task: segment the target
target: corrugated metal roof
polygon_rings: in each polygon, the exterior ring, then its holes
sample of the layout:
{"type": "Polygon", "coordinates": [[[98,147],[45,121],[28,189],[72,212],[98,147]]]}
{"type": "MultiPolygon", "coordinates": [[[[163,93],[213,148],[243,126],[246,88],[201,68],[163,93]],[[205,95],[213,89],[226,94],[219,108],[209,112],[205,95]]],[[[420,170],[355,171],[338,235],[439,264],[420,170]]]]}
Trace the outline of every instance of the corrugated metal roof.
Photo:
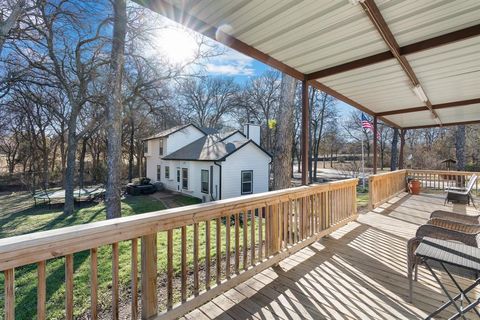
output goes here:
{"type": "Polygon", "coordinates": [[[422,104],[411,89],[408,78],[395,60],[390,60],[384,62],[346,72],[333,76],[322,78],[322,82],[328,86],[377,112],[381,112],[418,106],[422,104]]]}
{"type": "MultiPolygon", "coordinates": [[[[381,35],[361,5],[354,5],[348,0],[337,1],[325,0],[202,0],[198,1],[164,0],[206,23],[217,28],[278,61],[272,65],[284,64],[291,74],[298,71],[306,74],[340,65],[377,54],[386,53],[388,58],[389,49],[381,35]]],[[[480,98],[480,35],[475,37],[405,56],[433,105],[476,98],[480,98]]],[[[480,0],[373,0],[400,47],[412,44],[480,24],[480,0]]],[[[396,59],[392,59],[325,77],[318,80],[347,98],[337,95],[337,97],[359,103],[373,114],[416,107],[426,105],[412,92],[413,83],[396,59]]],[[[435,125],[438,121],[427,111],[386,117],[399,126],[421,123],[427,125],[435,125]]],[[[455,117],[457,107],[453,109],[443,109],[437,112],[444,124],[463,117],[455,117]]],[[[469,117],[480,115],[480,110],[473,108],[468,113],[469,117]]]]}
{"type": "Polygon", "coordinates": [[[470,99],[480,97],[480,37],[474,38],[408,56],[407,58],[410,62],[423,86],[424,90],[430,98],[433,104],[470,99]]]}
{"type": "Polygon", "coordinates": [[[401,46],[427,39],[478,24],[480,15],[480,1],[476,0],[421,0],[393,1],[376,1],[379,8],[395,38],[401,46]]]}

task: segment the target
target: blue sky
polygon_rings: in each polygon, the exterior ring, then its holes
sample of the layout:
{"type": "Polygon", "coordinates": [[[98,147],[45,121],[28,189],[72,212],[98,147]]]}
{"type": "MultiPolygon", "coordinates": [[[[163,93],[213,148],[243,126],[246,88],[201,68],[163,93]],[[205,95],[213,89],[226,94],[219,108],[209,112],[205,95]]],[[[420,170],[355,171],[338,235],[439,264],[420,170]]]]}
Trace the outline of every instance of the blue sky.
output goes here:
{"type": "MultiPolygon", "coordinates": [[[[206,39],[208,45],[217,47],[223,54],[209,59],[202,64],[205,71],[208,75],[217,76],[224,76],[233,77],[235,81],[241,84],[245,83],[250,78],[260,75],[267,70],[272,68],[252,58],[242,54],[219,43],[210,39],[206,39]]],[[[163,47],[165,42],[168,42],[167,49],[167,56],[172,54],[174,58],[177,57],[179,52],[182,52],[189,48],[188,43],[182,45],[182,40],[188,42],[189,37],[185,38],[181,33],[193,35],[192,39],[199,36],[194,31],[188,30],[176,23],[162,16],[162,20],[173,29],[177,29],[180,34],[175,34],[171,37],[159,42],[159,46],[163,47]]],[[[340,112],[349,112],[355,108],[339,100],[336,106],[340,112]]]]}
{"type": "MultiPolygon", "coordinates": [[[[226,47],[220,44],[217,44],[223,48],[226,52],[222,55],[209,60],[206,66],[206,70],[208,74],[216,76],[221,76],[221,75],[234,77],[237,82],[242,83],[246,81],[251,77],[257,76],[263,73],[265,70],[272,69],[271,67],[260,62],[254,59],[244,55],[232,49],[226,47]]],[[[341,101],[338,101],[337,108],[342,112],[349,112],[355,108],[341,101]]]]}

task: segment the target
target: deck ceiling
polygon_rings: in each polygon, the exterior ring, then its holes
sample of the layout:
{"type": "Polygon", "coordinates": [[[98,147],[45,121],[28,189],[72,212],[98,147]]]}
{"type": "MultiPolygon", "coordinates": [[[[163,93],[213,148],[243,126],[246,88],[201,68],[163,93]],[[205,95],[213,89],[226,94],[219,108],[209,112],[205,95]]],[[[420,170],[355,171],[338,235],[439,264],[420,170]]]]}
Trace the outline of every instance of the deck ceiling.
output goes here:
{"type": "Polygon", "coordinates": [[[308,80],[310,84],[357,108],[376,116],[388,124],[401,128],[422,127],[480,122],[480,0],[421,0],[367,0],[354,4],[354,0],[236,0],[135,0],[151,9],[301,80],[308,80]],[[424,103],[411,89],[416,85],[420,85],[428,98],[424,103]]]}

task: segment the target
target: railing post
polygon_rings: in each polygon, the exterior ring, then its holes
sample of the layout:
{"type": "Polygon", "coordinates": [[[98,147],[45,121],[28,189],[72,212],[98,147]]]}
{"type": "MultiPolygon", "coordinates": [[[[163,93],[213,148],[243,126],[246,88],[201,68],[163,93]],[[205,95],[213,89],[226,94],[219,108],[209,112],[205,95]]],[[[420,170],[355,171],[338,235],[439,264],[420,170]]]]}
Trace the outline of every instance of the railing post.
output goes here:
{"type": "Polygon", "coordinates": [[[280,248],[279,225],[279,204],[275,204],[267,207],[267,214],[269,215],[268,219],[269,223],[266,227],[269,228],[269,255],[273,255],[279,252],[280,248]]]}
{"type": "Polygon", "coordinates": [[[374,177],[372,176],[369,177],[368,188],[368,194],[369,192],[368,201],[368,211],[373,210],[373,199],[374,195],[373,188],[373,183],[374,177]]]}
{"type": "Polygon", "coordinates": [[[148,235],[142,237],[141,244],[141,286],[142,320],[150,319],[157,315],[158,311],[157,296],[157,233],[148,235]]]}

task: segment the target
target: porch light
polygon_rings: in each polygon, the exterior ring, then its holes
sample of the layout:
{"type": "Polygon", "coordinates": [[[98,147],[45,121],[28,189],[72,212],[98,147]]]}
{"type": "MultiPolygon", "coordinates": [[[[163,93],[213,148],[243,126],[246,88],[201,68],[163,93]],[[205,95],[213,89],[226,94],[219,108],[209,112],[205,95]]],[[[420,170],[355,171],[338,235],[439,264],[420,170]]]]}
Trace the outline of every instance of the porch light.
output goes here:
{"type": "Polygon", "coordinates": [[[423,89],[420,85],[417,85],[412,88],[412,89],[417,96],[422,102],[426,103],[428,100],[428,99],[423,89]]]}

